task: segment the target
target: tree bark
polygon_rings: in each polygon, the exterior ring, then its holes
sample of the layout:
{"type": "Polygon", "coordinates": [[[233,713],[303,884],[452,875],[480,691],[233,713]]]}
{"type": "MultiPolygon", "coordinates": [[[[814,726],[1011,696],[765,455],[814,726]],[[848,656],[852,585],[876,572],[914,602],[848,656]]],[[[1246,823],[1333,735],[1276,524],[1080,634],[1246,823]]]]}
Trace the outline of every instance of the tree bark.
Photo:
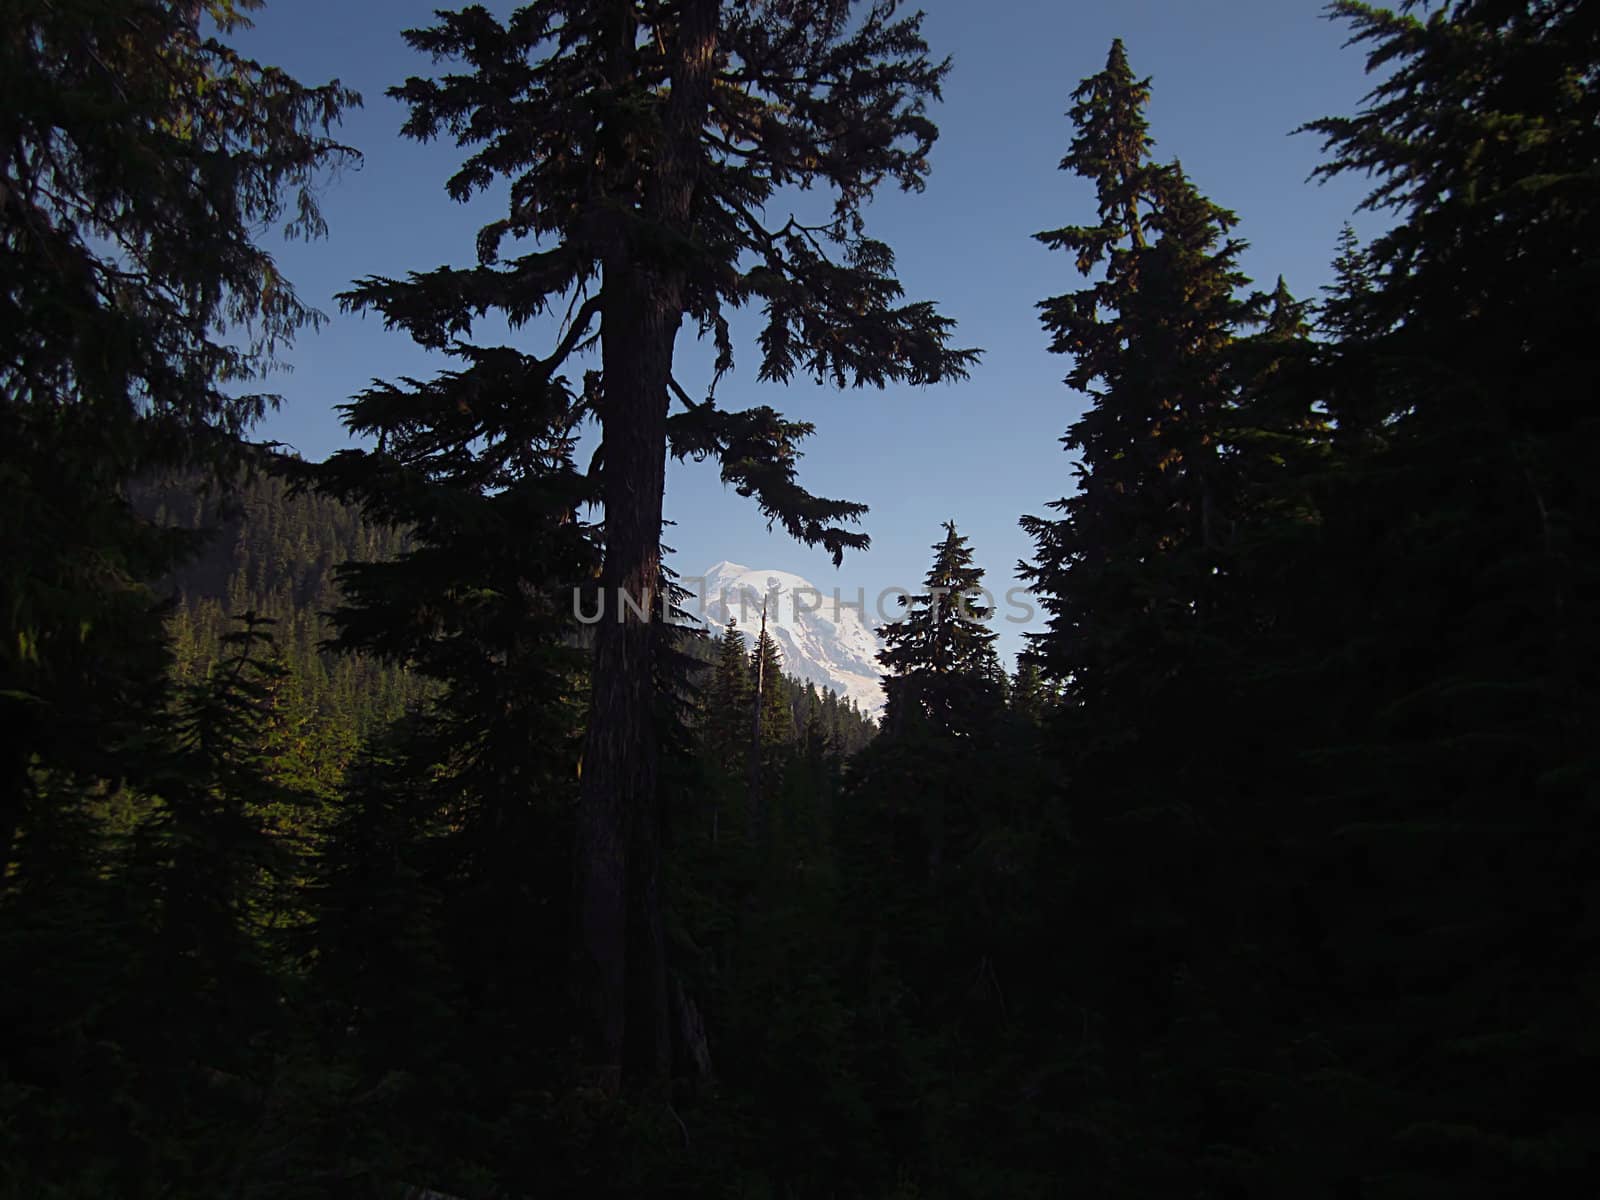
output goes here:
{"type": "Polygon", "coordinates": [[[667,380],[679,316],[667,307],[672,298],[608,279],[602,319],[605,535],[601,621],[596,625],[591,701],[577,823],[580,998],[585,1003],[589,1062],[608,1081],[620,1078],[625,1054],[630,1068],[645,1067],[656,1058],[651,1011],[666,996],[659,905],[657,755],[653,687],[668,393],[667,380]]]}
{"type": "MultiPolygon", "coordinates": [[[[606,1086],[616,1087],[622,1076],[659,1077],[671,1071],[671,1019],[660,880],[661,816],[657,780],[654,686],[668,408],[674,343],[683,318],[684,279],[681,269],[666,268],[620,224],[614,245],[605,257],[601,304],[602,387],[599,406],[605,449],[601,491],[605,508],[605,553],[601,576],[604,615],[596,628],[591,703],[577,819],[578,986],[589,1066],[606,1086]]],[[[720,3],[716,0],[689,0],[683,7],[661,144],[640,206],[645,223],[667,233],[689,236],[702,124],[709,101],[720,3]]],[[[634,51],[630,16],[613,47],[613,81],[634,51]]]]}

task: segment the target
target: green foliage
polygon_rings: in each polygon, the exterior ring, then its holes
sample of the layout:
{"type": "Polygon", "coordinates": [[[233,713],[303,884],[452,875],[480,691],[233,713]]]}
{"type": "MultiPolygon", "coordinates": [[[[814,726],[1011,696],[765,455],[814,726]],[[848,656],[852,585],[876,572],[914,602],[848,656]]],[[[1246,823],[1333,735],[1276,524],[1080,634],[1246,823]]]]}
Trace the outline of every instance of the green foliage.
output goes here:
{"type": "MultiPolygon", "coordinates": [[[[248,613],[242,630],[226,635],[217,672],[185,690],[138,748],[138,791],[116,798],[132,814],[121,837],[79,822],[74,845],[29,839],[4,896],[9,936],[0,947],[8,973],[27,972],[57,985],[16,995],[4,1068],[8,1187],[20,1194],[86,1195],[107,1187],[126,1195],[153,1194],[150,1181],[174,1175],[197,1189],[229,1186],[261,1148],[254,1145],[261,1092],[276,1080],[296,971],[284,919],[309,846],[282,817],[313,799],[274,782],[267,726],[284,670],[271,661],[270,623],[248,613]]],[[[63,783],[36,770],[36,793],[65,801],[63,783]]]]}
{"type": "Polygon", "coordinates": [[[743,730],[737,714],[747,706],[751,690],[749,664],[742,634],[738,631],[736,622],[731,620],[718,642],[715,670],[708,693],[707,737],[715,748],[724,752],[732,752],[743,730]]]}
{"type": "MultiPolygon", "coordinates": [[[[314,319],[254,238],[260,227],[285,222],[288,233],[316,237],[324,231],[311,188],[321,169],[347,155],[327,134],[354,96],[336,84],[311,89],[242,57],[219,38],[201,36],[185,5],[77,0],[13,4],[0,68],[8,130],[0,166],[0,481],[8,500],[0,521],[0,611],[0,704],[16,750],[6,757],[0,844],[10,845],[28,804],[22,775],[33,755],[49,766],[83,763],[83,744],[116,745],[128,714],[158,708],[147,683],[160,675],[159,628],[143,585],[176,562],[189,540],[145,525],[129,509],[122,488],[137,474],[173,467],[225,472],[244,455],[238,440],[271,400],[238,389],[262,370],[296,329],[314,319]]],[[[238,3],[200,5],[224,30],[242,21],[238,3]]],[[[105,761],[94,769],[114,778],[117,766],[105,761]]]]}
{"type": "Polygon", "coordinates": [[[377,731],[424,700],[428,689],[413,673],[368,657],[338,655],[329,645],[337,631],[331,616],[344,600],[338,573],[348,563],[389,562],[408,550],[411,538],[401,527],[364,520],[357,509],[332,498],[296,492],[282,474],[301,469],[292,459],[268,459],[264,465],[272,472],[244,475],[224,491],[204,487],[192,475],[163,483],[140,483],[130,490],[135,511],[155,525],[197,536],[198,552],[155,586],[175,602],[168,620],[176,678],[184,683],[206,678],[220,660],[231,613],[252,611],[273,621],[274,645],[287,670],[276,733],[284,739],[283,759],[312,789],[331,785],[360,737],[377,731]]]}
{"type": "Polygon", "coordinates": [[[244,985],[266,948],[246,926],[268,902],[257,888],[269,866],[258,808],[288,802],[268,779],[255,736],[266,711],[254,645],[236,671],[172,702],[163,616],[151,584],[181,561],[195,539],[140,517],[127,497],[131,480],[171,469],[227,478],[250,453],[240,440],[271,399],[243,391],[299,327],[314,319],[255,238],[274,224],[299,237],[323,232],[312,189],[322,169],[348,155],[328,134],[354,96],[336,84],[314,89],[241,57],[222,40],[252,5],[72,2],[11,4],[0,65],[7,135],[0,156],[0,542],[0,719],[8,733],[0,768],[0,905],[6,916],[0,975],[36,984],[8,990],[0,1062],[6,1192],[19,1195],[151,1194],[152,1180],[181,1175],[201,1189],[227,1187],[233,1110],[207,1107],[206,1076],[250,1061],[275,989],[244,985]],[[199,33],[202,11],[223,36],[199,33]]]}

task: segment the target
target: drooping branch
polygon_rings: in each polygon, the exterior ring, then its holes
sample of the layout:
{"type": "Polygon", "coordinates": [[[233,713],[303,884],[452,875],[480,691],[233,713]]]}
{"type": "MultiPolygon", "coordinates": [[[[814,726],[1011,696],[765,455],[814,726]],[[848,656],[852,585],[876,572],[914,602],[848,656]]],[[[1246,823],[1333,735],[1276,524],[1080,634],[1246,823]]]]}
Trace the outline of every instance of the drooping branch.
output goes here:
{"type": "Polygon", "coordinates": [[[865,550],[870,544],[869,536],[843,527],[858,522],[868,509],[864,504],[818,497],[797,484],[798,442],[814,431],[809,423],[787,421],[767,405],[735,412],[717,409],[710,401],[695,404],[676,383],[674,389],[688,410],[669,417],[668,428],[671,452],[677,460],[715,458],[720,464],[722,478],[742,496],[755,499],[770,528],[779,522],[791,536],[808,546],[824,546],[838,566],[846,550],[865,550]]]}
{"type": "Polygon", "coordinates": [[[575,247],[564,243],[549,250],[527,254],[504,266],[482,264],[464,269],[442,267],[426,272],[410,272],[404,281],[380,276],[365,277],[337,297],[344,312],[379,311],[388,328],[401,328],[421,345],[442,349],[451,338],[469,333],[475,320],[496,309],[514,329],[547,312],[555,300],[582,284],[587,271],[575,247]]]}

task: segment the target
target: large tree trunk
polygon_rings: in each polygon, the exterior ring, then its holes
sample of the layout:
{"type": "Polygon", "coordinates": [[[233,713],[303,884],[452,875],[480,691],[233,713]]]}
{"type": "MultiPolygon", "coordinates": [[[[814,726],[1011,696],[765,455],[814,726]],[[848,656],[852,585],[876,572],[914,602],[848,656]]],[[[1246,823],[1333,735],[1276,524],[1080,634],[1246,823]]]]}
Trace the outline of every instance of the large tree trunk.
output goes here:
{"type": "Polygon", "coordinates": [[[607,280],[603,325],[605,459],[602,486],[606,512],[602,618],[596,627],[592,693],[577,822],[580,996],[586,1010],[589,1063],[613,1084],[624,1066],[651,1071],[660,1058],[666,1023],[664,955],[659,902],[659,833],[653,682],[670,361],[679,317],[655,297],[607,280]]]}
{"type": "MultiPolygon", "coordinates": [[[[683,315],[683,273],[651,260],[658,250],[636,244],[625,225],[606,260],[602,300],[602,392],[599,406],[604,440],[605,561],[602,570],[603,618],[596,627],[592,698],[577,821],[576,861],[579,932],[579,996],[585,1006],[588,1064],[612,1087],[624,1073],[659,1077],[671,1069],[671,1029],[660,877],[661,830],[653,685],[668,411],[674,343],[683,315]]],[[[641,205],[646,221],[664,232],[689,235],[702,125],[709,100],[720,0],[686,0],[674,51],[677,58],[662,137],[641,205]]],[[[613,49],[613,79],[634,48],[631,20],[613,49]]]]}

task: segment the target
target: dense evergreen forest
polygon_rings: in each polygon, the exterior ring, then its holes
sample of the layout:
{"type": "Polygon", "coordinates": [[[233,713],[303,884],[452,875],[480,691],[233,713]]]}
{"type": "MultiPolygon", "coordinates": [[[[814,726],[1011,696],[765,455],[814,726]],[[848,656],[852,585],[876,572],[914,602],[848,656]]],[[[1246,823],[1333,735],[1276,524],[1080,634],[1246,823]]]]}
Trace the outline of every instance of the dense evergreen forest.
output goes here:
{"type": "Polygon", "coordinates": [[[356,509],[315,493],[293,494],[284,479],[261,473],[233,481],[224,489],[211,489],[195,478],[156,484],[137,480],[128,493],[135,512],[155,526],[200,534],[200,547],[167,577],[156,582],[154,591],[174,603],[169,625],[174,677],[181,684],[209,677],[227,657],[224,642],[247,612],[269,622],[274,655],[296,690],[294,721],[326,732],[350,747],[424,702],[426,689],[399,666],[326,650],[336,630],[330,617],[341,601],[336,571],[343,563],[390,561],[409,548],[404,529],[367,524],[356,509]]]}
{"type": "Polygon", "coordinates": [[[323,173],[359,154],[336,136],[348,90],[306,85],[231,48],[253,0],[17,0],[0,47],[0,722],[0,1198],[667,1197],[1301,1197],[1352,1200],[1536,1196],[1573,1191],[1600,1146],[1593,1016],[1600,993],[1600,477],[1589,458],[1600,297],[1600,8],[1574,0],[1332,5],[1372,73],[1363,107],[1313,123],[1327,175],[1364,174],[1388,231],[1366,242],[1347,230],[1327,293],[1303,298],[1241,272],[1243,220],[1154,153],[1144,114],[1153,89],[1117,42],[1059,115],[1064,160],[1097,199],[1036,238],[1079,286],[1039,301],[1043,337],[1064,362],[1065,455],[1031,515],[1028,578],[1049,619],[1012,671],[1000,662],[974,547],[934,513],[926,585],[885,630],[883,721],[792,679],[760,626],[710,639],[662,616],[686,599],[662,557],[666,458],[706,462],[777,527],[840,558],[867,549],[862,506],[805,490],[796,449],[812,428],[764,406],[732,411],[673,369],[680,327],[774,382],[959,384],[979,361],[934,302],[908,297],[865,217],[879,187],[921,188],[946,64],[895,0],[532,0],[505,21],[469,6],[406,34],[423,74],[396,85],[413,139],[453,138],[463,155],[450,194],[506,197],[467,266],[355,281],[342,301],[451,359],[434,378],[376,382],[342,409],[357,448],[307,463],[250,440],[273,397],[249,392],[313,314],[257,239],[268,227],[320,238],[323,173]],[[829,197],[817,224],[771,222],[765,201],[796,187],[829,197]],[[514,344],[474,341],[494,314],[514,344]]]}
{"type": "MultiPolygon", "coordinates": [[[[318,785],[336,792],[346,764],[365,739],[428,703],[431,689],[405,663],[338,651],[336,613],[342,602],[338,574],[343,565],[392,561],[411,547],[405,528],[368,524],[354,506],[287,482],[299,464],[267,457],[259,464],[266,469],[213,489],[193,477],[159,484],[135,480],[128,493],[134,512],[155,526],[199,534],[199,547],[168,576],[154,582],[154,592],[174,606],[168,621],[172,680],[181,685],[207,679],[228,659],[227,643],[248,613],[259,619],[282,679],[274,688],[272,719],[299,730],[329,770],[318,785]]],[[[847,759],[870,740],[876,727],[852,702],[784,674],[780,653],[768,643],[769,740],[788,751],[813,735],[825,739],[833,754],[847,759]]],[[[696,628],[680,631],[679,650],[694,664],[686,667],[687,692],[705,706],[736,708],[745,703],[743,682],[721,681],[713,690],[711,669],[722,649],[696,628]]],[[[754,648],[741,636],[733,640],[753,668],[754,648]]],[[[584,630],[573,629],[574,644],[584,643],[584,630]]],[[[743,754],[743,741],[725,754],[743,754]]]]}

